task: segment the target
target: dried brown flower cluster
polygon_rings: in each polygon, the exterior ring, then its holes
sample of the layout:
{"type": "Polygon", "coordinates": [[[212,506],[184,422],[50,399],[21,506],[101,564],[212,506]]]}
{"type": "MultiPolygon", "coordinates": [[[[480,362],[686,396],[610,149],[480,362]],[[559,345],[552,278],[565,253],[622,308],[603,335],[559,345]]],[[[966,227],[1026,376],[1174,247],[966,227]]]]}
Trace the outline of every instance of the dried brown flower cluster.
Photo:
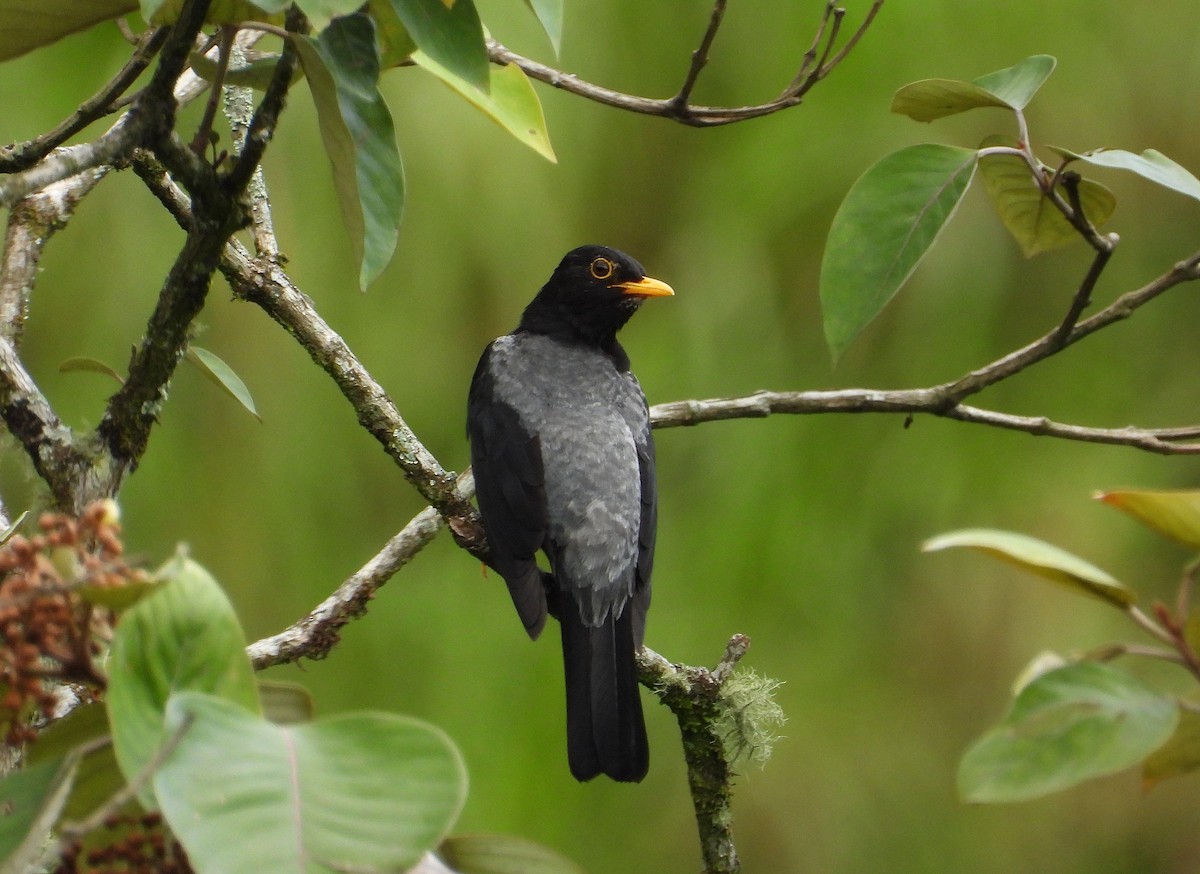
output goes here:
{"type": "Polygon", "coordinates": [[[86,871],[90,874],[180,874],[189,874],[193,871],[180,845],[167,833],[160,814],[149,813],[133,816],[117,816],[103,824],[112,841],[87,849],[77,845],[67,848],[54,874],[75,874],[86,871]]]}
{"type": "Polygon", "coordinates": [[[97,592],[147,580],[144,570],[129,567],[122,558],[123,549],[114,501],[92,503],[78,519],[59,513],[44,513],[37,522],[38,533],[29,536],[15,535],[0,547],[0,730],[5,730],[7,743],[18,743],[34,737],[28,721],[39,713],[49,717],[56,702],[53,684],[67,682],[98,690],[106,684],[94,661],[103,647],[96,634],[104,610],[97,592]]]}

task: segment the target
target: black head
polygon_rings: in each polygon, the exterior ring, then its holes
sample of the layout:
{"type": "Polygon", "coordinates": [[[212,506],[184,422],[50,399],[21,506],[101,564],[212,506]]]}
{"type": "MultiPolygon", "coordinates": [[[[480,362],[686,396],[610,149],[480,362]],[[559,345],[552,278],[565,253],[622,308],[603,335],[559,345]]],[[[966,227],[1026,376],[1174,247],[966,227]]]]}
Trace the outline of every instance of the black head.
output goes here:
{"type": "Polygon", "coordinates": [[[641,264],[625,253],[603,246],[589,245],[574,249],[564,257],[548,281],[524,312],[520,326],[521,330],[564,337],[603,346],[612,344],[618,331],[647,297],[673,295],[672,289],[663,282],[646,276],[641,264]]]}

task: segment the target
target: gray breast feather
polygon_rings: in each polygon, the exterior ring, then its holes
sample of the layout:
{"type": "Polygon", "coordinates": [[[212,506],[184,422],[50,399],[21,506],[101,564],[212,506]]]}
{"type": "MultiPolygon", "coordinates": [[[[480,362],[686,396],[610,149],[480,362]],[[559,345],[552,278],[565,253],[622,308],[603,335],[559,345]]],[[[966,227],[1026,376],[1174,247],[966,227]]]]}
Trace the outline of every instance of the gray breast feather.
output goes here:
{"type": "Polygon", "coordinates": [[[498,338],[492,349],[497,394],[516,410],[524,426],[540,438],[548,516],[551,521],[546,549],[563,584],[574,588],[586,624],[601,624],[612,610],[620,613],[633,590],[641,512],[641,491],[637,442],[646,440],[649,428],[645,398],[632,375],[618,372],[609,357],[598,350],[569,345],[538,335],[515,335],[498,338]]]}

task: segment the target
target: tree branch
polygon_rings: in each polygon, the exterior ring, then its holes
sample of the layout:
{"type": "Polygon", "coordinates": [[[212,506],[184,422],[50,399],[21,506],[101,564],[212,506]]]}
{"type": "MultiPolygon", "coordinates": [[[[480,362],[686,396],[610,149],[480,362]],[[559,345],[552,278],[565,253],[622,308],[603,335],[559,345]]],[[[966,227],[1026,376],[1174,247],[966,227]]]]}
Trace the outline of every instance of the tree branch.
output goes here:
{"type": "Polygon", "coordinates": [[[69,116],[53,129],[26,142],[0,147],[0,173],[8,173],[25,169],[40,161],[55,148],[99,118],[112,110],[114,101],[128,89],[149,64],[168,36],[168,28],[157,28],[145,32],[138,41],[134,53],[114,78],[92,97],[85,101],[69,116]]]}
{"type": "Polygon", "coordinates": [[[734,667],[749,648],[749,638],[736,634],[728,643],[722,659],[716,669],[672,664],[653,651],[643,648],[638,657],[639,679],[671,709],[678,720],[706,874],[735,874],[740,871],[740,863],[733,843],[731,802],[734,773],[727,734],[731,720],[729,699],[722,693],[734,667]]]}
{"type": "Polygon", "coordinates": [[[716,0],[707,29],[698,48],[692,53],[692,61],[679,92],[671,98],[655,99],[619,92],[586,81],[573,75],[517,54],[497,41],[489,39],[487,43],[489,58],[500,65],[514,64],[529,76],[552,86],[605,105],[632,112],[667,118],[690,126],[703,127],[729,124],[767,115],[799,104],[808,91],[842,62],[869,27],[885,1],[875,0],[861,25],[837,54],[829,58],[844,10],[828,2],[810,54],[815,58],[815,48],[823,40],[830,19],[834,20],[820,63],[810,62],[808,53],[797,77],[773,100],[759,104],[732,107],[693,105],[689,101],[697,79],[708,58],[708,52],[724,14],[725,0],[716,0]]]}

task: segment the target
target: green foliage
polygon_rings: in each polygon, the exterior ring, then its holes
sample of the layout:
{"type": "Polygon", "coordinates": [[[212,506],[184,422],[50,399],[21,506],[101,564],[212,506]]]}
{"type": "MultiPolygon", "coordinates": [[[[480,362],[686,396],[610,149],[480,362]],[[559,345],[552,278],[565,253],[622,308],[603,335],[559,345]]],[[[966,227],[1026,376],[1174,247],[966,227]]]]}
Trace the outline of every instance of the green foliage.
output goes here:
{"type": "Polygon", "coordinates": [[[1028,800],[1067,788],[1089,779],[1117,772],[1140,762],[1166,742],[1175,730],[1179,709],[1170,697],[1160,694],[1149,685],[1106,664],[1083,662],[1054,669],[1034,679],[1020,691],[1003,721],[977,741],[964,755],[958,771],[959,791],[965,800],[976,802],[1006,802],[1028,800]]]}
{"type": "MultiPolygon", "coordinates": [[[[1000,146],[1009,149],[1004,153],[986,153],[979,157],[979,168],[988,194],[998,215],[1027,257],[1068,244],[1078,238],[1078,231],[1060,210],[1047,198],[1031,176],[1027,161],[1012,138],[998,135],[986,138],[980,145],[981,151],[1000,146]]],[[[1108,189],[1090,179],[1080,179],[1077,188],[1084,215],[1093,226],[1100,227],[1110,218],[1116,206],[1116,198],[1108,189]]]]}
{"type": "Polygon", "coordinates": [[[1121,608],[1125,607],[1137,600],[1134,592],[1103,570],[1058,547],[1027,535],[990,529],[969,529],[941,535],[924,542],[922,549],[928,553],[949,548],[970,548],[1014,564],[1039,576],[1121,608]]]}
{"type": "Polygon", "coordinates": [[[60,815],[69,793],[79,764],[79,755],[47,759],[10,774],[0,781],[0,803],[4,813],[0,821],[0,874],[22,874],[30,869],[40,855],[45,835],[60,815]]]}
{"type": "Polygon", "coordinates": [[[0,29],[0,61],[8,60],[53,42],[69,34],[89,28],[98,23],[122,16],[138,8],[138,0],[94,0],[84,3],[70,0],[0,0],[0,20],[5,24],[0,29]]]}
{"type": "MultiPolygon", "coordinates": [[[[110,678],[107,698],[114,748],[126,780],[135,781],[156,759],[165,739],[164,716],[169,696],[180,691],[198,691],[217,694],[255,713],[259,708],[253,671],[244,650],[245,638],[233,608],[215,580],[203,568],[180,554],[157,575],[167,581],[158,591],[126,612],[114,632],[110,656],[110,678]]],[[[156,806],[151,784],[144,784],[137,797],[148,810],[156,806]]]]}
{"type": "Polygon", "coordinates": [[[835,360],[899,290],[953,214],[975,173],[977,159],[973,151],[949,146],[917,145],[886,156],[864,173],[847,194],[832,223],[821,268],[821,296],[826,338],[835,360]]]}
{"type": "Polygon", "coordinates": [[[260,422],[262,421],[248,388],[231,367],[215,354],[194,344],[189,344],[185,354],[187,360],[224,392],[236,401],[260,422]]]}
{"type": "MultiPolygon", "coordinates": [[[[1072,554],[1037,539],[1009,532],[975,529],[935,537],[924,544],[926,552],[964,546],[1014,564],[1069,589],[1116,607],[1167,648],[1157,649],[1116,644],[1072,660],[1040,659],[1022,680],[1008,715],[966,752],[960,764],[958,779],[961,796],[973,802],[1011,802],[1038,797],[1141,763],[1146,786],[1200,768],[1200,725],[1192,705],[1104,662],[1116,655],[1126,653],[1173,660],[1200,681],[1196,651],[1200,626],[1189,604],[1196,564],[1184,575],[1175,615],[1160,603],[1152,618],[1137,609],[1135,592],[1103,571],[1072,554]]],[[[1195,548],[1200,544],[1200,491],[1124,491],[1098,494],[1101,501],[1124,510],[1150,528],[1195,548]]]]}
{"type": "Polygon", "coordinates": [[[335,872],[349,870],[406,870],[445,835],[465,800],[466,776],[460,756],[446,737],[434,727],[404,717],[372,713],[348,714],[293,726],[275,726],[234,703],[198,693],[174,694],[167,708],[167,731],[181,733],[177,748],[155,773],[154,789],[165,816],[187,850],[190,862],[200,871],[335,872]],[[253,836],[246,840],[230,840],[235,835],[253,836]]]}
{"type": "Polygon", "coordinates": [[[396,246],[404,199],[404,178],[391,115],[378,89],[379,66],[373,23],[363,14],[339,19],[316,38],[294,37],[315,103],[323,141],[330,159],[339,205],[360,267],[359,284],[364,290],[389,263],[396,246]]]}
{"type": "Polygon", "coordinates": [[[457,0],[452,5],[439,0],[391,0],[394,10],[418,48],[438,64],[477,89],[486,93],[489,87],[489,64],[482,26],[472,0],[457,0]]]}
{"type": "MultiPolygon", "coordinates": [[[[1110,217],[1117,201],[1109,190],[1089,179],[1074,181],[1082,215],[1070,220],[1075,207],[1060,173],[1039,162],[1030,146],[1024,110],[1054,69],[1056,61],[1049,55],[1035,55],[1013,66],[967,81],[940,79],[921,80],[900,88],[893,97],[892,111],[924,123],[979,108],[1005,108],[1013,113],[1020,137],[989,135],[975,151],[928,145],[912,146],[881,159],[857,181],[846,197],[833,223],[822,264],[821,293],[826,339],[835,361],[907,280],[952,216],[978,165],[997,213],[1027,256],[1054,249],[1080,237],[1077,224],[1100,225],[1110,217]]],[[[1118,150],[1100,150],[1079,154],[1052,147],[1068,163],[1074,161],[1130,171],[1170,189],[1194,197],[1200,197],[1200,180],[1160,153],[1150,149],[1139,156],[1118,150]]]]}

